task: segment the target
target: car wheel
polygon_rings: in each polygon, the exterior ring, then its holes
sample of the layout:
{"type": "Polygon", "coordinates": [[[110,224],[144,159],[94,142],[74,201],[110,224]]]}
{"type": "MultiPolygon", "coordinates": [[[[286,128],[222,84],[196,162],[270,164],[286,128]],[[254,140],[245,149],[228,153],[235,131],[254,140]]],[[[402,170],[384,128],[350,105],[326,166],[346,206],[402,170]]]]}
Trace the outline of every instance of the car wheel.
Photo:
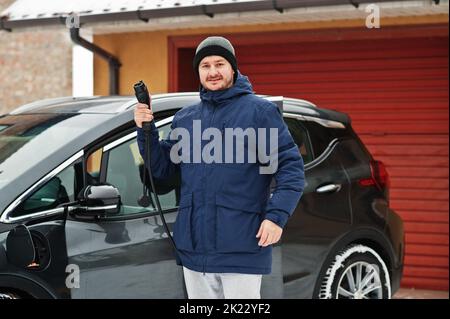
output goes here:
{"type": "Polygon", "coordinates": [[[391,299],[391,289],[389,273],[385,263],[378,253],[371,248],[364,245],[353,245],[346,248],[335,256],[334,260],[326,271],[321,286],[319,293],[319,298],[324,299],[391,299]]]}

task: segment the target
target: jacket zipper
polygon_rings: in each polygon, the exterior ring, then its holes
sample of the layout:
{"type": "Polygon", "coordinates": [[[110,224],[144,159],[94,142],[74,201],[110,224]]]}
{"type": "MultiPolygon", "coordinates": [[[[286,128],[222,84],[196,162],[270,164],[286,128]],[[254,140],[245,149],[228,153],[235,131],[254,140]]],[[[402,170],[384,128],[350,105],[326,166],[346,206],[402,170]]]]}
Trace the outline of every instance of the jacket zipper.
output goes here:
{"type": "MultiPolygon", "coordinates": [[[[206,213],[203,221],[204,225],[203,238],[206,252],[205,257],[203,261],[203,274],[205,275],[207,260],[207,253],[208,249],[207,246],[207,242],[206,229],[207,231],[206,222],[206,213]]],[[[216,106],[212,103],[211,103],[213,110],[209,123],[209,128],[214,122],[214,118],[216,110],[216,106]]],[[[203,169],[203,174],[205,174],[205,190],[207,190],[208,189],[207,184],[206,170],[205,169],[206,164],[202,161],[203,169]]],[[[204,198],[204,204],[206,207],[207,203],[206,198],[204,198]]]]}

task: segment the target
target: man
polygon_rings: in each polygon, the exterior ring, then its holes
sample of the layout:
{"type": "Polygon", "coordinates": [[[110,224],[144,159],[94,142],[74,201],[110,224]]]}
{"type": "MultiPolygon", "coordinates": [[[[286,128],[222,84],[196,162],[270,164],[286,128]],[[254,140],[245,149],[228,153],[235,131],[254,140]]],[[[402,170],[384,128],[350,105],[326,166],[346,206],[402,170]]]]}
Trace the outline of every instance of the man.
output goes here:
{"type": "MultiPolygon", "coordinates": [[[[151,164],[153,175],[158,178],[167,178],[180,169],[182,182],[178,216],[174,228],[174,238],[184,273],[188,298],[260,298],[261,275],[271,273],[272,245],[278,242],[288,218],[293,212],[303,192],[304,184],[304,174],[303,161],[276,105],[255,95],[247,77],[239,73],[234,48],[228,40],[222,37],[209,37],[199,44],[194,59],[194,71],[198,72],[201,84],[200,94],[201,102],[184,108],[177,112],[173,120],[171,138],[159,142],[157,128],[152,123],[151,154],[151,164]],[[247,134],[241,141],[234,134],[230,140],[230,132],[237,133],[240,129],[247,134]],[[272,178],[277,182],[274,190],[270,190],[272,178]],[[245,161],[237,159],[246,151],[245,161]],[[243,149],[235,149],[239,144],[243,149]]],[[[143,121],[152,121],[153,113],[146,105],[138,104],[135,114],[140,152],[144,155],[144,136],[141,128],[143,121]]]]}

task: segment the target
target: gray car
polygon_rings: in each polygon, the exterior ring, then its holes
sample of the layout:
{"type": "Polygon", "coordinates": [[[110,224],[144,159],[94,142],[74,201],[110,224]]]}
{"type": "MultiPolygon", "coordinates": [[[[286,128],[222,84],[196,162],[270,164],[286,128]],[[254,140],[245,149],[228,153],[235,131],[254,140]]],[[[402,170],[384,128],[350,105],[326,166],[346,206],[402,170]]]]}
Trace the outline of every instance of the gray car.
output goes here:
{"type": "MultiPolygon", "coordinates": [[[[186,298],[182,268],[176,265],[174,252],[157,211],[153,206],[143,208],[136,202],[142,194],[143,161],[138,151],[133,111],[137,101],[132,97],[108,97],[74,98],[69,97],[40,101],[26,105],[0,117],[0,298],[186,298]]],[[[264,96],[283,107],[284,118],[304,160],[306,180],[304,193],[292,217],[285,228],[281,242],[274,247],[272,274],[263,277],[262,298],[390,298],[399,287],[403,269],[404,241],[403,222],[389,206],[389,177],[382,162],[375,160],[352,129],[350,119],[346,114],[320,108],[304,100],[264,96]]],[[[173,114],[182,107],[199,101],[198,93],[178,93],[153,96],[155,119],[162,139],[168,135],[173,114]]],[[[173,227],[178,212],[179,194],[179,180],[156,180],[156,191],[169,227],[173,227]]]]}

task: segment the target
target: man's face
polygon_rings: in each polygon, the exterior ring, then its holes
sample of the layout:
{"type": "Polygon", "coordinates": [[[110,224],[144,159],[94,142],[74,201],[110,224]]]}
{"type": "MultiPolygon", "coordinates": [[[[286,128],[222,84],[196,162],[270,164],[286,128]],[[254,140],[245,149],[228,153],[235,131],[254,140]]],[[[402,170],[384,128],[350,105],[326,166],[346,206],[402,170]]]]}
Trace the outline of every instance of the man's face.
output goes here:
{"type": "Polygon", "coordinates": [[[212,91],[223,90],[229,88],[233,85],[233,78],[234,72],[230,63],[224,58],[220,56],[208,56],[203,58],[199,65],[199,73],[200,81],[203,87],[208,90],[212,91]]]}

